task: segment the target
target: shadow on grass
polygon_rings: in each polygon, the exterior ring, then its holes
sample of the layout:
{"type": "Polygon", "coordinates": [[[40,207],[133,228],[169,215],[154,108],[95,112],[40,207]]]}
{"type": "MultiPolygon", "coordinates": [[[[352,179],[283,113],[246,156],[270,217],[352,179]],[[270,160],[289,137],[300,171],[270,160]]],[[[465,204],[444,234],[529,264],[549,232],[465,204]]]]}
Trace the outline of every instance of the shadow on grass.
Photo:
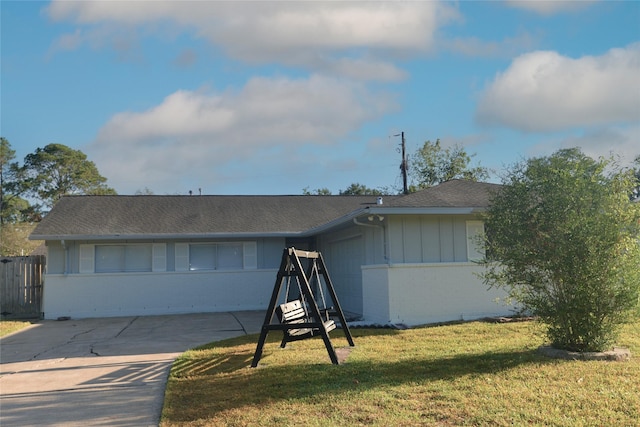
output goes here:
{"type": "MultiPolygon", "coordinates": [[[[277,401],[331,400],[350,399],[355,394],[365,393],[369,390],[412,384],[426,384],[439,381],[452,381],[465,376],[495,374],[528,364],[538,364],[558,363],[539,356],[535,350],[459,354],[443,357],[420,357],[412,358],[399,352],[387,360],[363,359],[361,354],[338,366],[330,364],[328,357],[326,363],[302,363],[300,358],[309,354],[298,354],[292,357],[293,364],[284,365],[274,359],[282,356],[281,349],[273,346],[279,342],[280,336],[269,337],[268,349],[258,369],[249,368],[255,347],[248,345],[251,337],[244,337],[243,346],[233,353],[223,352],[208,357],[177,360],[171,374],[175,379],[171,384],[170,398],[165,408],[164,419],[168,423],[200,420],[211,418],[224,411],[253,407],[263,407],[277,401]],[[199,407],[195,402],[206,402],[206,407],[199,407]]],[[[376,330],[359,330],[357,335],[377,335],[376,330]]],[[[389,335],[395,331],[386,331],[389,335]]]]}
{"type": "MultiPolygon", "coordinates": [[[[209,343],[194,348],[194,350],[206,350],[218,348],[222,349],[234,347],[251,343],[256,346],[259,338],[259,334],[251,334],[209,343]]],[[[354,328],[350,330],[355,342],[358,337],[379,336],[387,336],[400,334],[403,331],[389,328],[354,328]]],[[[278,331],[270,331],[267,337],[267,344],[278,343],[282,340],[282,332],[278,331]]],[[[337,329],[329,334],[332,341],[338,339],[346,339],[342,329],[337,329]]],[[[319,334],[315,339],[320,338],[319,334]]]]}
{"type": "Polygon", "coordinates": [[[183,378],[199,376],[209,376],[224,373],[230,373],[247,367],[251,360],[252,356],[245,353],[241,354],[225,354],[212,356],[205,358],[198,358],[192,359],[182,358],[175,361],[171,370],[171,375],[178,378],[183,378]]]}

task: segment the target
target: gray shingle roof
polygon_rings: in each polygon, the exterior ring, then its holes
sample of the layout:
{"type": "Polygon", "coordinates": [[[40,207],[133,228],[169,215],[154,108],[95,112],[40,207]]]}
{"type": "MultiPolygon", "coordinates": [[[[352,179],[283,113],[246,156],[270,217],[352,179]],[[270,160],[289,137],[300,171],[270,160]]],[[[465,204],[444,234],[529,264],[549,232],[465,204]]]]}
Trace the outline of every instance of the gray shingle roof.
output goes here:
{"type": "Polygon", "coordinates": [[[497,191],[501,186],[497,184],[459,180],[448,181],[433,187],[407,195],[393,201],[392,203],[402,207],[468,207],[485,208],[489,206],[491,193],[497,191]]]}
{"type": "Polygon", "coordinates": [[[384,205],[378,207],[375,196],[308,196],[302,195],[270,196],[69,196],[61,199],[31,234],[31,238],[39,240],[69,238],[82,239],[119,236],[123,238],[153,238],[182,235],[186,237],[229,234],[260,235],[294,235],[306,232],[343,218],[347,220],[368,208],[384,209],[388,207],[398,208],[461,207],[487,207],[489,200],[488,191],[495,185],[454,180],[426,190],[404,196],[384,196],[384,205]]]}

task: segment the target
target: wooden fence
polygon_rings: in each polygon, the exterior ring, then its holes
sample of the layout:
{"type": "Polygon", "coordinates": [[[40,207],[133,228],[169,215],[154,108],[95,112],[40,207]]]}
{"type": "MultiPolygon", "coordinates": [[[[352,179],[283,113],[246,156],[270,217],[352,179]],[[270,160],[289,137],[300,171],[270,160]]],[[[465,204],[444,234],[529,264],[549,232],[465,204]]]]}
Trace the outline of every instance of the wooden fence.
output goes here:
{"type": "Polygon", "coordinates": [[[3,318],[39,318],[42,313],[42,301],[43,277],[46,260],[44,254],[35,256],[13,257],[6,257],[0,258],[0,312],[3,318]]]}

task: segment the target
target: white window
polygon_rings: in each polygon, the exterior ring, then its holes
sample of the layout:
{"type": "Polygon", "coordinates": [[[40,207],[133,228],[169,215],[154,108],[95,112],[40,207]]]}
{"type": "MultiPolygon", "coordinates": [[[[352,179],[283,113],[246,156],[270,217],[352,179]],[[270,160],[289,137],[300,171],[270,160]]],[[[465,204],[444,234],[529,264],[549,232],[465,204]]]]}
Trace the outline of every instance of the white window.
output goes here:
{"type": "Polygon", "coordinates": [[[120,272],[143,272],[152,271],[152,248],[151,244],[123,244],[121,245],[95,245],[95,272],[99,273],[120,272]]]}
{"type": "Polygon", "coordinates": [[[189,270],[195,271],[196,270],[214,270],[216,267],[216,245],[212,244],[192,244],[189,248],[189,270]]]}
{"type": "Polygon", "coordinates": [[[217,245],[217,269],[243,269],[243,247],[242,243],[225,243],[217,245]]]}
{"type": "Polygon", "coordinates": [[[81,244],[79,248],[79,273],[86,273],[140,272],[148,272],[152,271],[157,272],[166,271],[166,243],[149,243],[147,244],[81,244]]]}
{"type": "Polygon", "coordinates": [[[256,242],[225,242],[223,243],[177,243],[175,247],[175,259],[176,271],[223,270],[230,270],[253,269],[257,268],[257,255],[256,242]]]}
{"type": "Polygon", "coordinates": [[[157,272],[161,272],[166,271],[166,243],[154,243],[152,246],[152,254],[153,258],[152,263],[152,271],[157,272]]]}
{"type": "Polygon", "coordinates": [[[88,244],[81,244],[79,247],[79,273],[93,273],[95,270],[95,249],[94,245],[88,244]]]}
{"type": "Polygon", "coordinates": [[[466,221],[467,245],[467,257],[468,261],[479,261],[485,258],[485,248],[482,239],[484,236],[484,223],[481,221],[466,221]]]}

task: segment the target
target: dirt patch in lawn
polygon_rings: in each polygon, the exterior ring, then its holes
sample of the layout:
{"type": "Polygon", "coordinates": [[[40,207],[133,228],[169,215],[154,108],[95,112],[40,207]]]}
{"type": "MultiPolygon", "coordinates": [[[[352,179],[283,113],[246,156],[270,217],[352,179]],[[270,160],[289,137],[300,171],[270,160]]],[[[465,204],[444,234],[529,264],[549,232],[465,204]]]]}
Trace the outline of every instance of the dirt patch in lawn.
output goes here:
{"type": "Polygon", "coordinates": [[[547,357],[571,360],[592,360],[615,361],[628,361],[631,357],[631,353],[629,349],[625,348],[615,347],[610,351],[598,352],[574,352],[566,350],[557,349],[549,346],[543,346],[539,348],[539,352],[547,357]]]}

